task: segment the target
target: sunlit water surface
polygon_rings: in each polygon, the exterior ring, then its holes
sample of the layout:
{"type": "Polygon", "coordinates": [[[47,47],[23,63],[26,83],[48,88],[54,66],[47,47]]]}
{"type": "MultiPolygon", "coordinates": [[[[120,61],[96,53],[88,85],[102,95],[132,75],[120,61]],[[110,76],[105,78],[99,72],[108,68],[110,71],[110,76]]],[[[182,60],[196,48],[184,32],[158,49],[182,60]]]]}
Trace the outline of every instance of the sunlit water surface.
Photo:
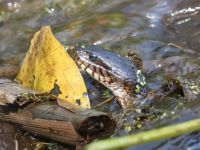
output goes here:
{"type": "MultiPolygon", "coordinates": [[[[199,61],[194,62],[190,60],[199,60],[200,38],[200,5],[199,0],[192,0],[188,1],[180,0],[138,0],[112,0],[108,1],[104,0],[33,0],[1,0],[0,5],[0,63],[5,64],[12,64],[19,65],[22,61],[29,47],[32,36],[41,26],[50,25],[54,33],[60,42],[65,45],[73,45],[77,43],[83,43],[99,45],[122,55],[126,55],[128,51],[134,51],[138,53],[144,61],[149,62],[164,60],[169,57],[175,61],[175,65],[165,69],[169,72],[174,72],[175,75],[185,74],[199,68],[199,61]],[[185,49],[180,48],[168,47],[168,43],[173,43],[185,49]]],[[[153,80],[151,86],[156,88],[157,83],[153,80]]],[[[162,65],[157,63],[155,67],[159,67],[162,65]]],[[[149,63],[143,67],[148,68],[149,63]]],[[[158,76],[156,81],[160,79],[158,76]]],[[[171,144],[172,148],[175,145],[171,144]]]]}

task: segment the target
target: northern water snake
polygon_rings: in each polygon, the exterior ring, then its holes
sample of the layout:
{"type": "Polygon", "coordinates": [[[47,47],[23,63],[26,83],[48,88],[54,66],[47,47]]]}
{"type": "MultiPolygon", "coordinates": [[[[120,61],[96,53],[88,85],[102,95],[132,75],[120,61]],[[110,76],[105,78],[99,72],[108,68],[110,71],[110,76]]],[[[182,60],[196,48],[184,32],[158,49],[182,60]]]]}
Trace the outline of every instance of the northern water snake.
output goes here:
{"type": "Polygon", "coordinates": [[[78,67],[87,72],[91,76],[106,87],[112,91],[120,105],[124,108],[126,108],[133,105],[137,106],[147,94],[145,78],[142,73],[141,68],[130,59],[126,57],[121,56],[116,53],[106,50],[98,46],[90,45],[79,45],[73,46],[67,48],[68,53],[72,56],[78,67]]]}

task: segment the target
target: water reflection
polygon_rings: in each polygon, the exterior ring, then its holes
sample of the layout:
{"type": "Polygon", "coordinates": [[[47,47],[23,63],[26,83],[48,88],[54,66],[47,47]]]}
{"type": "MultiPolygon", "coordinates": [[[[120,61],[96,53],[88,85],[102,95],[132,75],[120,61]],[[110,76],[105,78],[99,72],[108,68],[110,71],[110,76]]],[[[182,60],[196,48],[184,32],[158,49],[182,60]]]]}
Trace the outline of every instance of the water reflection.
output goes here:
{"type": "Polygon", "coordinates": [[[154,0],[150,2],[145,0],[139,1],[133,1],[129,0],[123,1],[101,1],[103,2],[86,0],[68,1],[63,0],[55,1],[47,0],[43,1],[39,0],[33,1],[23,1],[19,0],[17,1],[3,1],[0,3],[1,7],[1,18],[0,37],[1,38],[0,45],[0,50],[1,54],[0,57],[4,59],[14,57],[22,58],[27,50],[31,38],[34,32],[44,25],[50,25],[52,26],[57,37],[63,44],[73,44],[79,42],[94,44],[100,44],[110,49],[115,49],[122,53],[128,49],[133,49],[143,56],[144,54],[149,55],[148,59],[157,59],[157,56],[150,54],[154,47],[151,47],[152,44],[145,44],[149,50],[141,50],[143,44],[148,43],[152,41],[160,43],[175,42],[187,46],[187,40],[184,41],[180,40],[180,35],[168,28],[168,26],[163,25],[163,16],[170,15],[164,22],[168,21],[167,25],[171,25],[176,19],[183,17],[183,13],[188,16],[188,18],[179,20],[174,24],[181,24],[192,21],[192,16],[197,14],[199,10],[199,6],[188,7],[189,3],[182,10],[177,7],[181,1],[171,2],[167,0],[154,0]]]}
{"type": "MultiPolygon", "coordinates": [[[[200,28],[200,21],[199,23],[200,15],[200,4],[198,0],[192,0],[188,1],[182,1],[182,2],[177,4],[176,8],[170,13],[165,15],[165,16],[163,19],[163,21],[167,27],[174,31],[174,32],[182,38],[182,41],[186,41],[185,42],[183,45],[192,49],[198,50],[200,46],[199,42],[200,34],[199,30],[200,28]]],[[[180,42],[178,43],[182,43],[184,42],[180,42]]]]}
{"type": "MultiPolygon", "coordinates": [[[[198,52],[200,45],[200,21],[200,7],[199,0],[189,0],[191,1],[178,0],[174,1],[170,0],[142,0],[138,1],[128,0],[112,0],[108,1],[104,0],[100,1],[94,0],[36,0],[32,1],[28,0],[4,0],[0,2],[0,64],[10,64],[19,65],[28,49],[33,34],[42,26],[47,25],[51,25],[52,29],[58,40],[67,45],[68,44],[72,45],[78,43],[85,43],[99,45],[124,55],[129,51],[134,51],[138,53],[145,62],[144,70],[151,73],[152,69],[158,70],[163,68],[163,73],[170,73],[177,76],[187,73],[199,68],[199,56],[198,52]],[[175,43],[183,48],[172,47],[168,46],[168,43],[175,43]]],[[[154,77],[151,81],[150,87],[159,87],[161,77],[154,77]]]]}

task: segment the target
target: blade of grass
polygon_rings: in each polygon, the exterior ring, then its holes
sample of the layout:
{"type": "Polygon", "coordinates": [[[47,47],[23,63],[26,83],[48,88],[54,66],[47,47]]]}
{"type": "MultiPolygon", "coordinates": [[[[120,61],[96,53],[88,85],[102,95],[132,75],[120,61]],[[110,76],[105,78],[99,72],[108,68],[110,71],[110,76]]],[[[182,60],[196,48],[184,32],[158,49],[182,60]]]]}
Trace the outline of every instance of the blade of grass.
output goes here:
{"type": "Polygon", "coordinates": [[[94,142],[86,146],[86,150],[110,150],[123,149],[132,146],[142,144],[159,140],[164,139],[175,137],[191,132],[200,130],[200,119],[196,119],[182,123],[177,124],[168,126],[161,128],[155,129],[148,131],[132,135],[125,136],[116,138],[102,140],[94,142]]]}

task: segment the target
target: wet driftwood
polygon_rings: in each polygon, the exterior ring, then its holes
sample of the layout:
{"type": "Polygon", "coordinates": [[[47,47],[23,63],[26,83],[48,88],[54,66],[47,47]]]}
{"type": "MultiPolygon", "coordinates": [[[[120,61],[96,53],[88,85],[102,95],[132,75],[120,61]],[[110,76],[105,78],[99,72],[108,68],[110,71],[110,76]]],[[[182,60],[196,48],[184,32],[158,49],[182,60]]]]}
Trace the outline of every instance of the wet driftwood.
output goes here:
{"type": "Polygon", "coordinates": [[[0,120],[6,122],[14,123],[15,124],[20,128],[24,130],[28,131],[34,134],[49,138],[59,142],[71,144],[75,144],[79,142],[80,142],[81,137],[77,134],[71,122],[58,121],[43,119],[32,118],[31,115],[29,115],[22,113],[11,113],[7,115],[5,114],[0,114],[0,120]]]}
{"type": "Polygon", "coordinates": [[[0,79],[0,101],[1,107],[7,109],[1,109],[0,117],[0,121],[7,122],[11,123],[16,125],[23,130],[28,131],[33,134],[60,142],[66,144],[73,144],[86,143],[96,138],[107,136],[113,132],[115,128],[115,122],[105,113],[87,109],[79,109],[69,106],[70,109],[66,109],[61,107],[57,105],[57,98],[54,97],[47,94],[42,94],[32,90],[24,87],[10,80],[6,79],[0,79]],[[13,108],[14,105],[15,109],[8,109],[13,108]]]}

